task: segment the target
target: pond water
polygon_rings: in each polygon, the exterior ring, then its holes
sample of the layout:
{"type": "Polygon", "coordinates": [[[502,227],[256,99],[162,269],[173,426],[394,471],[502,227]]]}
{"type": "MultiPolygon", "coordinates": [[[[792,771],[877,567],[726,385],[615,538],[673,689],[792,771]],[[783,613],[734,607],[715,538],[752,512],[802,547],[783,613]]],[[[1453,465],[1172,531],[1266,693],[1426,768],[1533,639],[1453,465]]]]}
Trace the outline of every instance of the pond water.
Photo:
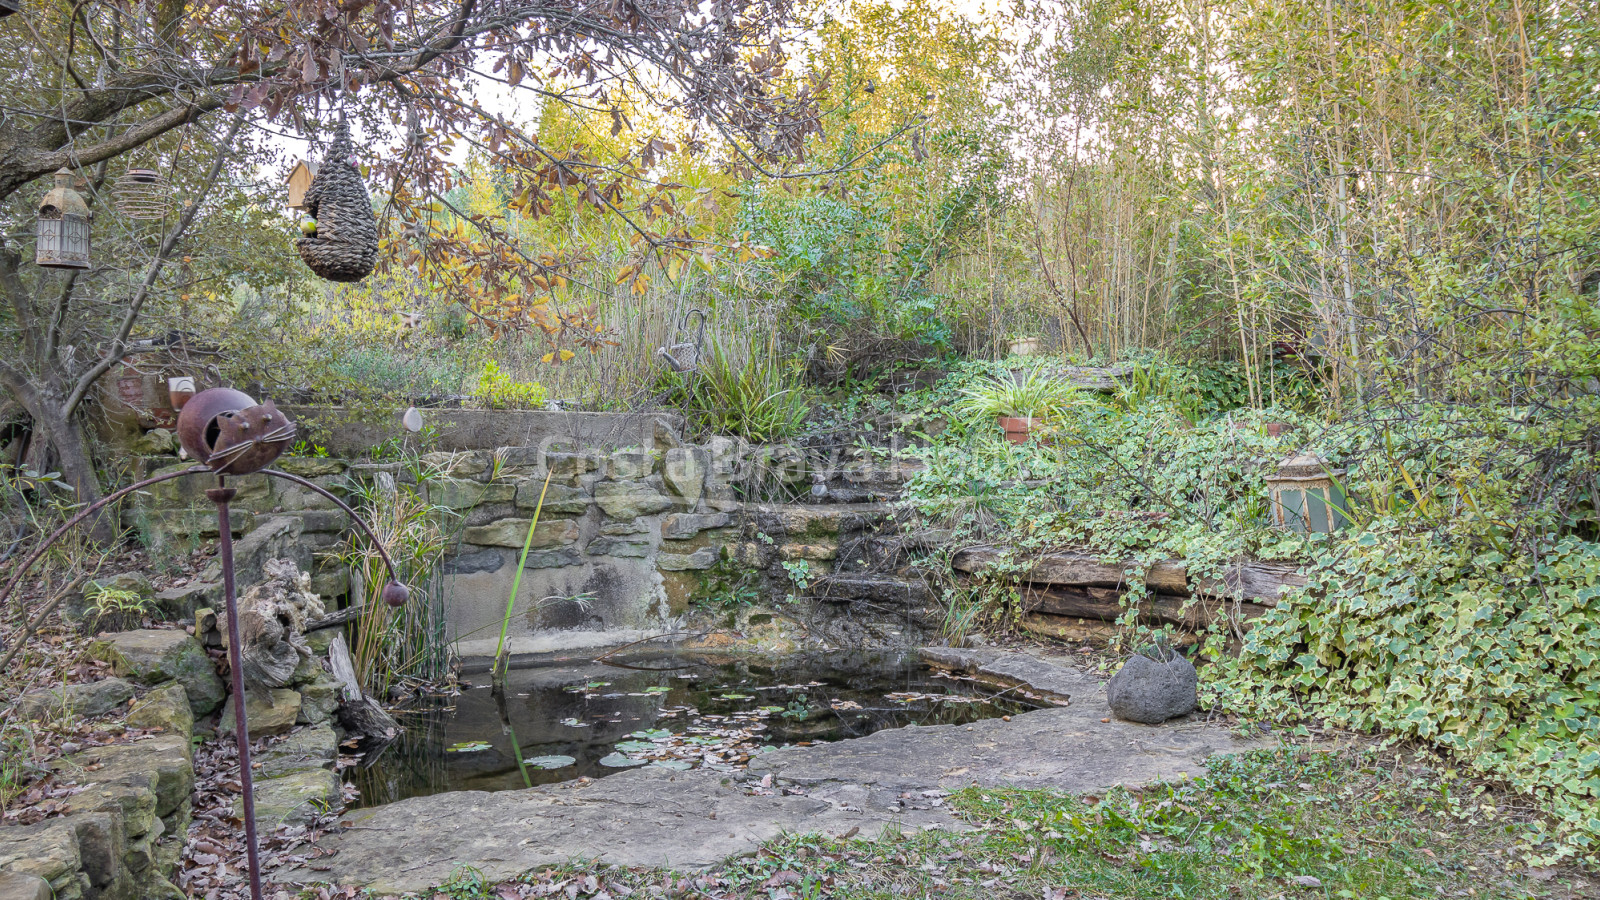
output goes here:
{"type": "Polygon", "coordinates": [[[645,764],[678,769],[707,767],[730,771],[741,768],[753,754],[780,747],[861,737],[882,729],[912,725],[959,724],[1023,712],[1039,705],[1009,692],[933,672],[911,655],[842,652],[763,658],[702,655],[631,657],[610,665],[593,663],[513,670],[503,695],[486,687],[489,675],[473,676],[475,687],[400,714],[404,735],[346,772],[346,778],[361,790],[360,805],[371,806],[411,797],[456,790],[508,790],[587,777],[601,777],[645,764]]]}

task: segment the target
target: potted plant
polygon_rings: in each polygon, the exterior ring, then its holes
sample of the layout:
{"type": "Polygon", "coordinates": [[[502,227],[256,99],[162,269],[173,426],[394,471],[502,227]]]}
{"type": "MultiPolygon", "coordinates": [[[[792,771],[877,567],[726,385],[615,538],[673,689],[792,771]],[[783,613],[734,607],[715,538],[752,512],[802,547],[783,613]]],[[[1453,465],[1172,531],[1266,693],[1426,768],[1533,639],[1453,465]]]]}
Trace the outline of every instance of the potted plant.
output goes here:
{"type": "Polygon", "coordinates": [[[1008,441],[1019,444],[1028,442],[1034,428],[1068,408],[1085,402],[1081,393],[1073,384],[1053,379],[1036,370],[1023,377],[992,377],[984,383],[963,392],[965,410],[970,414],[981,416],[995,416],[1004,430],[1008,441]]]}

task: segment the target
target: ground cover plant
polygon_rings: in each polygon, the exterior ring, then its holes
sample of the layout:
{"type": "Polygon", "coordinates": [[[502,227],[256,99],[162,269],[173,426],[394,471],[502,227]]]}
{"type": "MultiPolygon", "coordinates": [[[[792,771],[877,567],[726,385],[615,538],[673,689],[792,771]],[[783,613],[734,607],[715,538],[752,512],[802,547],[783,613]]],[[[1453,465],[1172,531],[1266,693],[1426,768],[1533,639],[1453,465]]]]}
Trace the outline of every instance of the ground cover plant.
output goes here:
{"type": "Polygon", "coordinates": [[[941,898],[1044,898],[1048,900],[1154,900],[1158,898],[1434,898],[1565,898],[1589,896],[1594,883],[1576,871],[1517,867],[1514,846],[1526,824],[1514,802],[1455,776],[1435,762],[1366,750],[1323,752],[1286,748],[1213,761],[1208,772],[1176,784],[1075,798],[1045,791],[967,789],[917,802],[948,805],[972,831],[893,833],[875,839],[800,834],[768,844],[753,856],[697,873],[582,865],[542,870],[516,881],[492,885],[468,868],[432,893],[432,900],[537,897],[672,897],[726,900],[941,898]]]}

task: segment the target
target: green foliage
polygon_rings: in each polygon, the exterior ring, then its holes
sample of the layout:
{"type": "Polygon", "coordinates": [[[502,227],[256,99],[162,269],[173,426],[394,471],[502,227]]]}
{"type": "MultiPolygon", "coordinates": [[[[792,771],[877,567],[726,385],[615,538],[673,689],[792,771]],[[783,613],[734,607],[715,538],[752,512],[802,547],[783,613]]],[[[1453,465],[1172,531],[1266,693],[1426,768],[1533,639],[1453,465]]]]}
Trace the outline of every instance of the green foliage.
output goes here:
{"type": "Polygon", "coordinates": [[[803,559],[799,560],[784,560],[780,564],[797,590],[804,591],[808,588],[813,577],[811,565],[809,561],[803,559]]]}
{"type": "Polygon", "coordinates": [[[810,400],[794,367],[777,353],[775,342],[770,341],[740,353],[728,349],[721,340],[710,339],[698,371],[670,374],[668,383],[670,393],[685,410],[693,425],[704,432],[736,435],[757,443],[777,442],[798,432],[810,410],[810,400]]]}
{"type": "Polygon", "coordinates": [[[1019,380],[1007,373],[983,379],[978,385],[964,389],[963,411],[971,417],[1010,417],[1037,418],[1049,420],[1059,418],[1067,409],[1087,402],[1076,387],[1039,369],[1033,369],[1019,380]]]}
{"type": "Polygon", "coordinates": [[[94,631],[118,631],[137,628],[153,607],[153,598],[135,591],[104,586],[95,586],[84,593],[89,605],[90,628],[94,631]]]}
{"type": "Polygon", "coordinates": [[[539,409],[545,404],[546,392],[543,386],[537,382],[529,383],[519,382],[503,371],[495,360],[488,360],[483,365],[473,395],[476,400],[488,408],[499,409],[539,409]]]}
{"type": "Polygon", "coordinates": [[[715,564],[699,573],[699,585],[691,602],[697,606],[717,611],[730,612],[755,605],[762,597],[760,572],[738,562],[727,549],[723,547],[715,564]]]}

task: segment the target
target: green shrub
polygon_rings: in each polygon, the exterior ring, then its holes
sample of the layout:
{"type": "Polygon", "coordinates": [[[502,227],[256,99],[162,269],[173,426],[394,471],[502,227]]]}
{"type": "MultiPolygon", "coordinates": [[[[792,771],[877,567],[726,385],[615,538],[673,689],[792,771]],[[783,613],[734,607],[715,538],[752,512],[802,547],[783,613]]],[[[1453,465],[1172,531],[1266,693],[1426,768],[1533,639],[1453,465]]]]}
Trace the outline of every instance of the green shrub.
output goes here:
{"type": "Polygon", "coordinates": [[[502,371],[496,361],[490,360],[485,362],[473,394],[474,398],[486,407],[496,409],[539,409],[544,405],[547,395],[545,388],[539,382],[520,382],[502,371]]]}
{"type": "Polygon", "coordinates": [[[963,408],[969,415],[993,418],[997,416],[1050,419],[1058,418],[1066,409],[1090,402],[1074,385],[1035,369],[1019,381],[1008,372],[990,377],[963,392],[964,401],[963,408]]]}

